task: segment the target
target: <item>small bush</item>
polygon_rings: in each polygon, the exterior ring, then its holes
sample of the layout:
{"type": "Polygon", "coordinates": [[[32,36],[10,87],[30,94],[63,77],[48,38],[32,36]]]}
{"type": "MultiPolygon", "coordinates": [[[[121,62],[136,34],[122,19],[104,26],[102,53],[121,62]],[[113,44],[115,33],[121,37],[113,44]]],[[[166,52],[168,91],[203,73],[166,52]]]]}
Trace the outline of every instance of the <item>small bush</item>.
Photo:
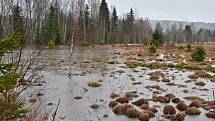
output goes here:
{"type": "Polygon", "coordinates": [[[152,53],[156,53],[157,49],[156,45],[152,44],[150,44],[149,49],[150,52],[152,53]]]}
{"type": "Polygon", "coordinates": [[[52,50],[53,48],[54,50],[54,45],[55,45],[53,41],[51,39],[48,43],[48,49],[52,50]]]}
{"type": "Polygon", "coordinates": [[[206,55],[206,53],[203,47],[197,47],[195,51],[193,52],[191,56],[193,57],[191,58],[195,61],[198,61],[199,62],[204,60],[206,55]]]}
{"type": "Polygon", "coordinates": [[[192,47],[191,43],[188,43],[187,46],[187,51],[190,52],[192,51],[192,47]]]}
{"type": "Polygon", "coordinates": [[[19,102],[15,100],[6,99],[4,100],[1,99],[0,102],[0,120],[12,120],[18,118],[22,118],[28,111],[21,102],[19,102]]]}

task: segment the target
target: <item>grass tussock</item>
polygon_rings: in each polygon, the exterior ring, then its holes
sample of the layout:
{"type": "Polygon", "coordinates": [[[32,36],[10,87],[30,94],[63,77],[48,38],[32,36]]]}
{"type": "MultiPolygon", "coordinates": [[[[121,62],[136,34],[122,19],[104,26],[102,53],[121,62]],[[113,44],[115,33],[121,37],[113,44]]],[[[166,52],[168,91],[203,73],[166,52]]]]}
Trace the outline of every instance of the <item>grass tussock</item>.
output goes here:
{"type": "Polygon", "coordinates": [[[95,81],[92,81],[88,83],[88,86],[91,87],[95,88],[100,87],[101,87],[101,84],[99,82],[95,81]]]}

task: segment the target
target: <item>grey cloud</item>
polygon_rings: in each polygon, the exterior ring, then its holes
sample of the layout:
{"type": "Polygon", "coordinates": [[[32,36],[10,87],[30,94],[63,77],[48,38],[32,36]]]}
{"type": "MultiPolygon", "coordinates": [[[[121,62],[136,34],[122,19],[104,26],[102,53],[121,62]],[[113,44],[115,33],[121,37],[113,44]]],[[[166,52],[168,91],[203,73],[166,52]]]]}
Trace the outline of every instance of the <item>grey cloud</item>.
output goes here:
{"type": "Polygon", "coordinates": [[[215,0],[107,0],[110,6],[113,5],[117,7],[119,14],[127,13],[128,12],[130,7],[132,7],[137,10],[140,17],[149,17],[149,19],[169,20],[177,20],[186,21],[211,22],[215,22],[215,9],[214,4],[215,6],[215,0]]]}

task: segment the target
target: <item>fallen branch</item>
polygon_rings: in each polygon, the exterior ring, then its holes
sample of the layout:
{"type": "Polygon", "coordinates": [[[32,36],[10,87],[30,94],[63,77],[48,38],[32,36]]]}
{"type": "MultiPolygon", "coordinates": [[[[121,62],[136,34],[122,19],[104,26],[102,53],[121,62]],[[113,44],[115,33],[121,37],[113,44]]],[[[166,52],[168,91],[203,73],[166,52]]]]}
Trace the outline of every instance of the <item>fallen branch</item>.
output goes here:
{"type": "Polygon", "coordinates": [[[55,111],[53,115],[53,117],[52,121],[56,121],[55,120],[57,113],[60,103],[61,99],[59,99],[58,104],[55,111]]]}

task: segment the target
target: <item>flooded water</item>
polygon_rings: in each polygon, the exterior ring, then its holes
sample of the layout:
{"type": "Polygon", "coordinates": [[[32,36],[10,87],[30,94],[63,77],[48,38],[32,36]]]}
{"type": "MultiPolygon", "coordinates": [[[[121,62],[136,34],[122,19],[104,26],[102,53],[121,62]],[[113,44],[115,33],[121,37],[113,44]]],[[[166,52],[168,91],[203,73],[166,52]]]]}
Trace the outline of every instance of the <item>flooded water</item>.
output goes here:
{"type": "MultiPolygon", "coordinates": [[[[113,92],[122,96],[127,92],[136,91],[139,96],[130,101],[131,102],[141,98],[152,99],[153,92],[158,90],[152,89],[146,89],[145,86],[159,85],[162,89],[166,90],[159,95],[163,95],[172,93],[183,100],[188,104],[191,103],[182,98],[189,96],[198,96],[208,101],[213,101],[213,91],[215,87],[215,83],[213,83],[207,79],[200,78],[198,79],[207,83],[204,87],[195,86],[194,82],[190,83],[186,83],[185,81],[190,80],[188,76],[194,72],[188,71],[171,69],[161,70],[151,70],[144,67],[140,67],[133,69],[127,67],[124,63],[128,58],[125,56],[128,50],[119,49],[97,48],[86,48],[84,49],[80,49],[75,52],[72,59],[72,75],[68,76],[69,70],[69,52],[63,49],[55,50],[52,53],[53,62],[40,74],[44,76],[41,80],[47,82],[42,87],[38,87],[44,95],[44,96],[39,97],[39,103],[47,110],[56,108],[59,98],[61,101],[57,115],[57,120],[72,121],[138,121],[137,119],[133,119],[122,116],[115,115],[108,106],[109,101],[114,100],[109,97],[113,92]],[[150,80],[149,73],[159,71],[165,74],[166,78],[170,79],[170,82],[176,84],[167,86],[167,83],[150,80]],[[95,88],[89,87],[87,83],[98,80],[102,87],[95,88]],[[99,109],[90,109],[91,104],[99,104],[99,109]],[[132,84],[131,78],[135,78],[136,82],[142,82],[136,85],[132,84]],[[114,64],[108,64],[107,61],[114,61],[114,64]],[[82,96],[80,100],[74,98],[78,96],[82,96]],[[46,105],[53,102],[53,106],[46,105]],[[184,93],[183,90],[188,90],[188,93],[184,93]],[[208,89],[203,91],[199,89],[208,89]]],[[[204,116],[207,111],[201,109],[202,112],[200,116],[186,116],[185,121],[215,121],[204,116]]],[[[164,105],[157,102],[150,101],[150,106],[160,105],[160,108],[157,108],[159,112],[156,115],[151,121],[155,121],[165,118],[161,117],[164,105]]],[[[136,55],[132,55],[128,57],[136,57],[136,55]]]]}

